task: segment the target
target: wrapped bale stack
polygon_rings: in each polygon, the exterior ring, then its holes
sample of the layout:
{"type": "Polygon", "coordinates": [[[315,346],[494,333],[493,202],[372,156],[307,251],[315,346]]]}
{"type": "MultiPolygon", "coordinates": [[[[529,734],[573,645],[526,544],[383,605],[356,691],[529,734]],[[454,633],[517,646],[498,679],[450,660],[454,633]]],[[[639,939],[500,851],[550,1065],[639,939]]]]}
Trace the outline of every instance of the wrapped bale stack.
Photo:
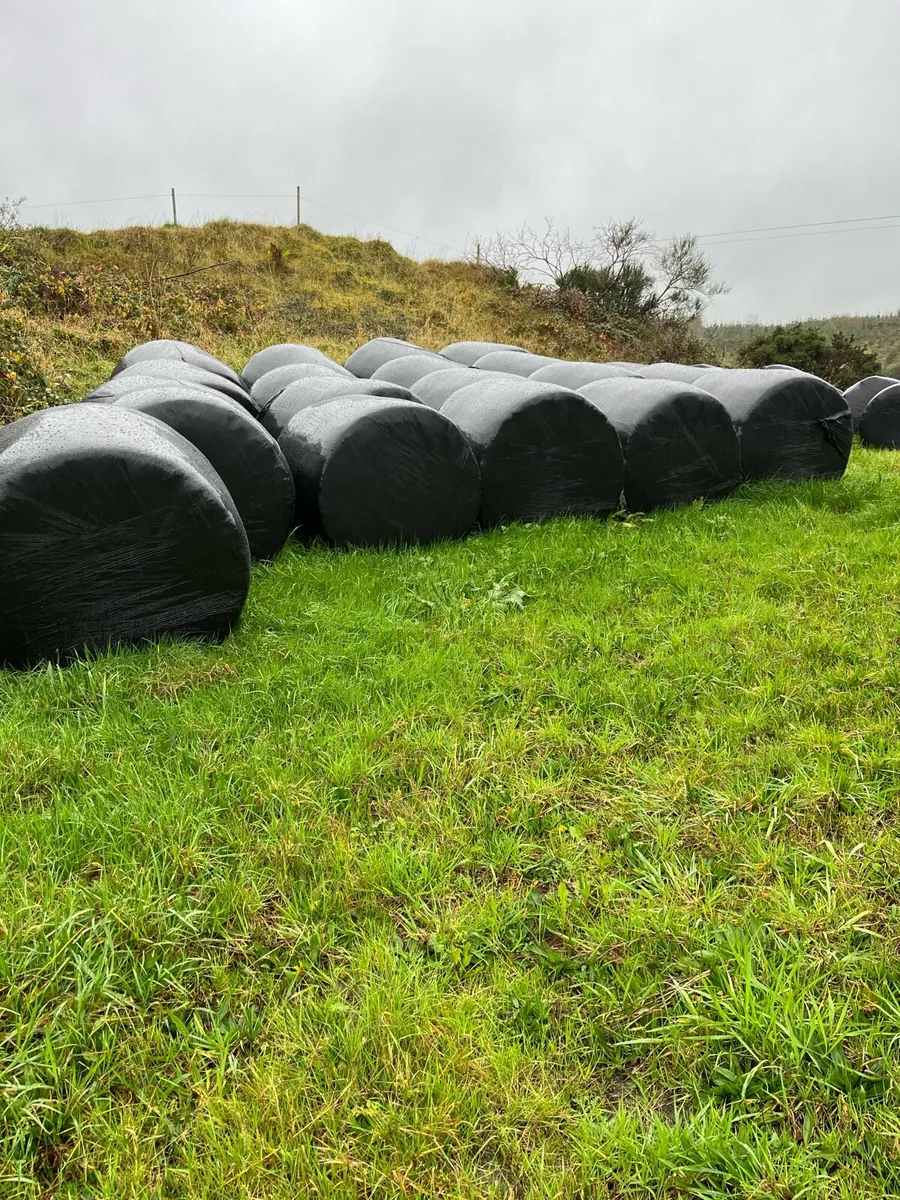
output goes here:
{"type": "Polygon", "coordinates": [[[17,667],[167,636],[222,638],[237,624],[248,593],[251,559],[273,559],[292,533],[345,546],[405,545],[463,536],[475,528],[572,516],[601,519],[621,509],[644,511],[726,496],[742,478],[838,478],[847,466],[854,423],[869,444],[900,447],[900,383],[884,376],[862,381],[844,396],[822,381],[795,369],[735,370],[671,363],[564,361],[506,343],[458,342],[438,352],[395,338],[374,338],[351,354],[343,366],[316,347],[287,342],[261,349],[238,372],[196,345],[163,338],[132,348],[86,402],[34,413],[0,431],[0,664],[17,667]]]}

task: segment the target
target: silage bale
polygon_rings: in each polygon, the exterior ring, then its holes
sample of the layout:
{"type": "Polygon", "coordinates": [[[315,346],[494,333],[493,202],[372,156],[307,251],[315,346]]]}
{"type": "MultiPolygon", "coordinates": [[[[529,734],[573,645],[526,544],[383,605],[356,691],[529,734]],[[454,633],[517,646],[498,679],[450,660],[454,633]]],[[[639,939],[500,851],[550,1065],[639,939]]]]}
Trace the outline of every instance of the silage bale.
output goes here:
{"type": "Polygon", "coordinates": [[[480,381],[486,378],[516,378],[505,373],[499,372],[478,371],[474,368],[462,366],[454,367],[451,370],[439,370],[421,378],[415,383],[415,395],[424,403],[439,410],[451,395],[474,382],[480,381]]]}
{"type": "Polygon", "coordinates": [[[492,352],[503,351],[514,351],[526,353],[522,348],[512,344],[471,341],[452,343],[439,351],[442,356],[455,363],[471,367],[481,358],[492,352]]]}
{"type": "Polygon", "coordinates": [[[230,493],[246,530],[251,556],[258,559],[273,559],[287,540],[293,527],[295,501],[293,481],[289,467],[276,441],[252,415],[216,392],[201,396],[171,384],[122,396],[116,402],[117,407],[142,412],[159,420],[188,440],[210,463],[230,493]]]}
{"type": "Polygon", "coordinates": [[[430,353],[426,349],[400,339],[381,337],[370,340],[351,354],[344,364],[345,368],[358,378],[368,378],[383,365],[400,357],[425,354],[430,353]]]}
{"type": "Polygon", "coordinates": [[[315,363],[340,367],[337,363],[322,351],[309,345],[289,343],[284,343],[267,347],[251,357],[241,371],[241,376],[249,390],[259,378],[270,371],[294,363],[315,363]]]}
{"type": "Polygon", "coordinates": [[[294,476],[297,494],[296,525],[305,537],[322,536],[334,543],[352,545],[419,543],[462,536],[474,526],[480,504],[480,476],[478,465],[466,438],[450,420],[423,404],[381,397],[350,397],[307,408],[294,416],[279,440],[294,476]]]}
{"type": "Polygon", "coordinates": [[[611,378],[626,378],[636,373],[626,368],[605,363],[554,361],[539,368],[529,378],[534,381],[550,383],[576,391],[589,383],[611,378]]]}
{"type": "Polygon", "coordinates": [[[126,376],[155,378],[159,382],[167,380],[182,383],[191,383],[211,388],[222,393],[235,401],[255,415],[258,410],[256,404],[243,386],[205,369],[177,360],[161,359],[141,362],[127,368],[115,378],[118,379],[126,376]]]}
{"type": "Polygon", "coordinates": [[[711,395],[692,385],[661,379],[618,378],[594,382],[583,387],[580,393],[601,409],[618,433],[624,456],[624,491],[627,508],[634,512],[686,504],[702,498],[714,499],[725,496],[741,482],[740,449],[736,430],[724,406],[711,395]]]}
{"type": "Polygon", "coordinates": [[[398,385],[382,381],[352,379],[348,382],[342,379],[308,378],[290,385],[270,402],[261,412],[260,419],[265,429],[276,439],[280,437],[294,416],[305,408],[325,403],[348,396],[356,397],[373,396],[407,400],[418,403],[417,399],[409,390],[398,385]]]}
{"type": "Polygon", "coordinates": [[[219,359],[194,344],[166,339],[159,339],[136,346],[118,361],[112,372],[113,377],[132,366],[148,361],[179,361],[202,368],[220,376],[239,386],[243,386],[240,376],[219,359]]]}
{"type": "Polygon", "coordinates": [[[844,397],[849,407],[853,422],[853,429],[858,431],[862,416],[871,400],[882,391],[897,384],[898,380],[892,377],[880,376],[872,376],[864,379],[852,386],[844,392],[844,397]]]}
{"type": "Polygon", "coordinates": [[[422,353],[423,354],[404,356],[386,363],[373,372],[370,378],[381,381],[394,383],[412,390],[419,379],[438,371],[455,371],[454,364],[436,354],[422,353]]]}
{"type": "Polygon", "coordinates": [[[696,366],[665,362],[649,364],[641,368],[640,374],[643,378],[668,380],[690,384],[695,383],[698,378],[712,368],[701,365],[696,366]]]}
{"type": "Polygon", "coordinates": [[[510,521],[535,522],[561,515],[607,516],[619,508],[624,472],[622,451],[614,428],[596,406],[578,393],[553,385],[512,378],[485,378],[452,394],[440,411],[461,428],[474,448],[482,473],[482,501],[479,521],[484,527],[510,521]]]}
{"type": "Polygon", "coordinates": [[[228,634],[240,616],[250,584],[250,559],[246,534],[230,494],[205,457],[181,436],[153,418],[112,405],[74,404],[37,411],[0,430],[0,664],[25,668],[46,659],[68,659],[83,650],[101,652],[111,645],[141,643],[167,635],[220,639],[228,634]]]}
{"type": "Polygon", "coordinates": [[[259,377],[252,387],[251,396],[259,409],[263,408],[290,384],[308,378],[342,379],[352,384],[356,379],[342,368],[320,363],[292,363],[274,369],[259,377]]]}
{"type": "Polygon", "coordinates": [[[859,421],[859,433],[862,441],[870,447],[900,450],[900,382],[896,382],[877,393],[868,403],[859,421]]]}
{"type": "Polygon", "coordinates": [[[115,403],[120,397],[147,390],[156,390],[161,387],[174,386],[191,394],[210,395],[225,400],[234,407],[244,411],[248,411],[242,404],[218,390],[189,380],[183,382],[173,379],[166,379],[134,373],[129,370],[106,381],[84,397],[82,402],[103,403],[115,403]]]}
{"type": "Polygon", "coordinates": [[[836,388],[809,374],[793,371],[769,371],[762,369],[716,369],[701,376],[694,385],[711,393],[724,404],[736,427],[741,445],[742,476],[747,479],[780,478],[795,480],[811,478],[839,478],[845,472],[852,444],[852,419],[846,400],[836,388]]]}
{"type": "Polygon", "coordinates": [[[495,351],[484,356],[474,364],[477,369],[513,375],[526,378],[545,365],[561,361],[551,357],[520,351],[495,351]]]}

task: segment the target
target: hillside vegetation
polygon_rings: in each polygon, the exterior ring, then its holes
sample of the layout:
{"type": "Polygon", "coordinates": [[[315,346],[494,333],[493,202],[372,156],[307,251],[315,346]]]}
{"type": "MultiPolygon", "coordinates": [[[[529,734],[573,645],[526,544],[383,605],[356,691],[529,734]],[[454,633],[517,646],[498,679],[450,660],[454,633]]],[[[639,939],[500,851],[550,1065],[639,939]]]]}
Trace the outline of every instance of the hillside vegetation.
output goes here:
{"type": "MultiPolygon", "coordinates": [[[[900,375],[900,313],[868,316],[837,316],[800,322],[829,335],[840,333],[854,337],[876,356],[887,373],[900,375]]],[[[751,342],[776,328],[774,324],[746,323],[708,325],[704,331],[720,357],[729,364],[736,361],[740,351],[751,342]]]]}
{"type": "Polygon", "coordinates": [[[168,336],[195,341],[238,369],[258,348],[281,341],[308,341],[341,359],[373,335],[410,339],[434,350],[457,339],[511,340],[538,352],[574,358],[661,358],[681,352],[706,350],[682,322],[661,322],[613,331],[599,327],[570,294],[551,296],[539,288],[517,285],[497,269],[460,262],[416,262],[399,254],[385,241],[326,236],[306,226],[296,230],[217,221],[199,228],[136,228],[89,233],[66,230],[19,230],[0,235],[0,416],[13,417],[40,403],[78,398],[108,375],[116,360],[137,341],[168,336]]]}

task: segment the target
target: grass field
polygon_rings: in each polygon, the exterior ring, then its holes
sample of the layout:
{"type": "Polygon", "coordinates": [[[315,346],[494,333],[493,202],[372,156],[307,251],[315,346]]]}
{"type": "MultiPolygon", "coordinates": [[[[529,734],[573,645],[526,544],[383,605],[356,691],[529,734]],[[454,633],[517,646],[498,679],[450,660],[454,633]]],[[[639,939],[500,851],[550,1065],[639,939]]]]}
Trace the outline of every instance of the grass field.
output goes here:
{"type": "Polygon", "coordinates": [[[348,553],[288,548],[274,565],[258,568],[242,628],[223,647],[165,646],[26,675],[0,673],[0,1194],[7,1197],[581,1197],[879,1197],[900,1192],[900,841],[898,796],[900,457],[857,450],[841,483],[750,486],[723,504],[600,524],[572,521],[496,531],[425,551],[348,553]]]}

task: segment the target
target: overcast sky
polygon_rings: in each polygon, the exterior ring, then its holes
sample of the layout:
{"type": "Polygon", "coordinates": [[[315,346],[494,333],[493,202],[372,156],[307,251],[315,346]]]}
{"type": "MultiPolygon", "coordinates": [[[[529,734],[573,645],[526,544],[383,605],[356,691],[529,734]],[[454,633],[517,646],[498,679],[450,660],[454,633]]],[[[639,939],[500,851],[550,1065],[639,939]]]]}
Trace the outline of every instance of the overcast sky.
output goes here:
{"type": "MultiPolygon", "coordinates": [[[[661,236],[690,231],[702,234],[900,214],[899,2],[887,0],[0,0],[0,194],[28,196],[28,220],[90,227],[164,218],[165,199],[68,207],[71,201],[154,195],[177,186],[182,220],[221,215],[290,222],[295,184],[304,188],[304,219],[322,230],[387,236],[405,252],[453,254],[467,239],[548,216],[582,234],[608,219],[636,215],[661,236]],[[212,198],[197,193],[284,193],[285,198],[212,198]],[[421,235],[417,244],[369,221],[421,235]]],[[[709,254],[732,291],[710,310],[715,319],[788,319],[807,315],[900,310],[900,216],[858,231],[709,246],[709,254]]]]}

